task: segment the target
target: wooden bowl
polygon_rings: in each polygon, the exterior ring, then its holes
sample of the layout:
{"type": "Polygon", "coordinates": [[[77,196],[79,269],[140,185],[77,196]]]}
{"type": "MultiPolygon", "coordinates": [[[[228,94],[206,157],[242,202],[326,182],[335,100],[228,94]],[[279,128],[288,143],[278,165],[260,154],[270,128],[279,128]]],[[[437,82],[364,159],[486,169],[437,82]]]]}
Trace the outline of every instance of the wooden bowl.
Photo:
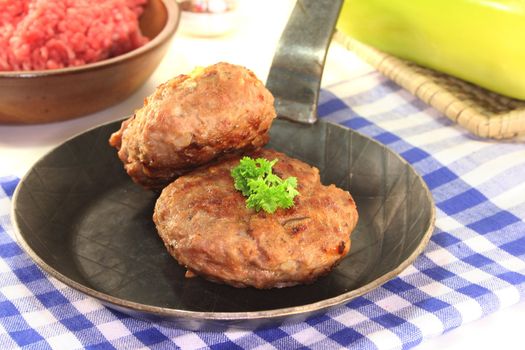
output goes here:
{"type": "Polygon", "coordinates": [[[175,0],[149,0],[141,17],[139,24],[143,34],[151,40],[141,47],[119,56],[94,63],[76,67],[50,70],[0,72],[0,123],[40,123],[64,120],[95,112],[108,107],[126,98],[141,86],[154,71],[167,51],[170,41],[178,26],[180,15],[180,10],[175,0]]]}

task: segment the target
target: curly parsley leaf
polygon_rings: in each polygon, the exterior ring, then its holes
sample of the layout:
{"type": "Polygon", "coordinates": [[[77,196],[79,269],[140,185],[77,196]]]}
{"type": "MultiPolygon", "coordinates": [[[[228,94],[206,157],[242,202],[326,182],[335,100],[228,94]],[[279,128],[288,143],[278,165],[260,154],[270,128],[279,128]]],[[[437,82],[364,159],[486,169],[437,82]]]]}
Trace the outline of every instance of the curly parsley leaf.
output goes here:
{"type": "Polygon", "coordinates": [[[234,180],[234,185],[237,190],[241,191],[244,196],[247,197],[246,204],[248,208],[252,208],[258,211],[263,210],[269,213],[274,213],[279,208],[291,208],[294,204],[293,198],[300,193],[297,190],[297,179],[294,177],[289,177],[284,180],[272,173],[272,167],[277,161],[277,159],[270,161],[266,159],[262,158],[253,159],[249,157],[243,157],[240,161],[239,165],[232,169],[231,174],[234,180]]]}

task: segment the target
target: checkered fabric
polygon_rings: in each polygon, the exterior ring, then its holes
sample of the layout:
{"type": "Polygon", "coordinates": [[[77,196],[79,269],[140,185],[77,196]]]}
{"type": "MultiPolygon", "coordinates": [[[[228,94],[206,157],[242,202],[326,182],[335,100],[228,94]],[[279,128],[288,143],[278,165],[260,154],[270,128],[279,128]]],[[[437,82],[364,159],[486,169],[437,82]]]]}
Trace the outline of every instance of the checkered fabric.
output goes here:
{"type": "Polygon", "coordinates": [[[285,325],[278,328],[256,331],[228,330],[222,333],[185,331],[135,319],[110,309],[51,278],[40,270],[15,242],[8,216],[11,196],[17,183],[17,178],[0,178],[0,349],[23,347],[46,349],[90,349],[181,348],[186,349],[283,348],[292,349],[305,347],[316,349],[351,347],[363,349],[407,349],[431,337],[518,302],[525,297],[525,184],[522,180],[525,173],[525,146],[524,142],[483,140],[469,134],[429,107],[378,74],[370,73],[326,87],[321,96],[319,112],[323,118],[348,126],[385,144],[410,162],[423,177],[431,190],[437,206],[436,228],[426,251],[398,277],[371,292],[325,314],[302,323],[285,325]]]}

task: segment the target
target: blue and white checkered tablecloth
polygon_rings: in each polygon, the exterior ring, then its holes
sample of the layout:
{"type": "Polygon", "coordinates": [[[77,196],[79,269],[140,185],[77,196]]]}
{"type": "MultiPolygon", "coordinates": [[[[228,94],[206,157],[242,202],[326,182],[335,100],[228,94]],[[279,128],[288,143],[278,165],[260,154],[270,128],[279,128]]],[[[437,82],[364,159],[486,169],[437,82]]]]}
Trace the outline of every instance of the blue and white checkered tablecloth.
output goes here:
{"type": "Polygon", "coordinates": [[[323,118],[340,123],[372,137],[399,153],[412,164],[423,177],[431,190],[437,206],[436,229],[425,252],[398,277],[373,291],[321,316],[304,322],[256,332],[233,330],[222,333],[185,331],[135,319],[105,307],[95,300],[75,291],[43,273],[15,242],[9,217],[10,199],[18,182],[16,178],[0,178],[0,348],[74,349],[197,348],[300,348],[304,346],[315,349],[350,347],[366,349],[407,349],[431,337],[523,300],[525,295],[525,184],[522,180],[525,173],[525,145],[523,141],[490,141],[474,137],[376,72],[326,87],[321,96],[319,110],[323,118]]]}

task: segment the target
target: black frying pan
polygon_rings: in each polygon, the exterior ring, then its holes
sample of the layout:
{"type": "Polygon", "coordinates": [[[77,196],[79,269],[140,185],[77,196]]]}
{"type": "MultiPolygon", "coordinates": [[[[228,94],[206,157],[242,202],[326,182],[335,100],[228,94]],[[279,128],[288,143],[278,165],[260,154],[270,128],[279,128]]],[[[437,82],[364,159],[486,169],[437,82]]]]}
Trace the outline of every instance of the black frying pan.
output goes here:
{"type": "Polygon", "coordinates": [[[38,161],[21,181],[15,193],[12,216],[18,239],[22,247],[46,272],[79,291],[96,298],[108,306],[136,316],[169,322],[184,328],[222,330],[228,326],[251,328],[272,325],[285,321],[298,321],[344,303],[377,287],[394,277],[407,267],[424,248],[430,237],[435,216],[433,202],[424,182],[408,163],[379,143],[344,127],[324,121],[315,121],[316,105],[324,58],[341,2],[309,0],[298,2],[277,51],[267,85],[276,96],[276,108],[280,116],[307,123],[299,123],[281,119],[275,121],[271,130],[271,140],[268,146],[319,168],[323,184],[332,183],[351,192],[358,206],[360,221],[352,236],[352,247],[348,256],[328,275],[309,285],[269,290],[239,289],[206,281],[200,278],[185,279],[184,271],[167,252],[157,234],[151,218],[157,194],[143,190],[132,182],[125,172],[113,149],[107,143],[110,134],[120,127],[119,121],[92,129],[65,142],[38,161]]]}

